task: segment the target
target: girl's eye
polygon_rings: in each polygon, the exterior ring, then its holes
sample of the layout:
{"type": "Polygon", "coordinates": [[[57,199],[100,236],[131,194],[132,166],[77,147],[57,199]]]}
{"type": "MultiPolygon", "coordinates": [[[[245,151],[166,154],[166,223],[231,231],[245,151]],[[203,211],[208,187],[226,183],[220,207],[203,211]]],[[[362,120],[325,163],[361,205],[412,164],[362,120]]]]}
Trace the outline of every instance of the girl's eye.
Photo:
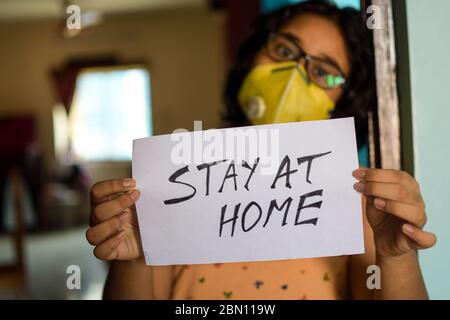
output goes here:
{"type": "Polygon", "coordinates": [[[318,67],[314,69],[314,74],[319,77],[325,77],[329,74],[326,71],[321,68],[318,67]]]}
{"type": "Polygon", "coordinates": [[[276,49],[276,51],[277,55],[284,59],[293,59],[294,57],[294,52],[289,48],[283,45],[278,45],[276,49]]]}

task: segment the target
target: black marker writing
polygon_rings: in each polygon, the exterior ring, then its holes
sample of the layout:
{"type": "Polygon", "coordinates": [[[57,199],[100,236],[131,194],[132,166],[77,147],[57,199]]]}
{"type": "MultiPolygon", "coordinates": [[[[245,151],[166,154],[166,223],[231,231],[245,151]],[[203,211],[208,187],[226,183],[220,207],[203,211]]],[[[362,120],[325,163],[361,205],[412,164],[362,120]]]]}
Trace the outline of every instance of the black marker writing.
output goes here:
{"type": "Polygon", "coordinates": [[[222,184],[218,192],[221,193],[223,190],[224,185],[227,179],[233,178],[234,184],[234,188],[236,192],[237,188],[237,184],[236,177],[237,175],[235,170],[235,166],[234,162],[232,162],[230,163],[225,176],[223,180],[222,184]],[[231,170],[233,172],[230,174],[231,170]]]}
{"type": "Polygon", "coordinates": [[[322,204],[322,201],[320,201],[304,206],[304,201],[305,203],[306,198],[317,196],[322,196],[323,192],[323,190],[317,190],[301,196],[297,210],[295,222],[295,225],[310,224],[316,225],[318,218],[314,218],[309,220],[303,221],[299,221],[301,210],[308,208],[316,208],[320,209],[322,204]]]}
{"type": "Polygon", "coordinates": [[[210,167],[214,166],[220,163],[227,161],[228,160],[223,160],[221,161],[217,161],[209,163],[204,164],[197,166],[198,171],[200,171],[206,168],[206,196],[210,195],[209,194],[210,176],[210,167]]]}
{"type": "Polygon", "coordinates": [[[233,217],[227,220],[224,220],[227,207],[227,205],[222,206],[220,223],[219,237],[221,237],[224,224],[231,222],[232,222],[232,226],[231,237],[233,237],[236,223],[238,216],[239,209],[241,204],[239,204],[235,206],[234,214],[233,217]]]}
{"type": "Polygon", "coordinates": [[[259,204],[254,201],[252,201],[246,206],[243,212],[241,221],[242,225],[242,230],[245,232],[247,232],[254,228],[257,224],[261,218],[262,214],[262,209],[259,204]],[[247,228],[245,227],[246,223],[245,224],[246,220],[247,214],[253,206],[257,208],[258,216],[254,223],[249,227],[247,228]]]}
{"type": "Polygon", "coordinates": [[[287,223],[287,217],[291,203],[293,199],[290,197],[286,199],[280,207],[278,205],[276,200],[275,199],[270,202],[270,204],[266,220],[263,226],[264,227],[266,227],[267,223],[268,223],[271,216],[274,208],[279,211],[283,210],[284,207],[287,206],[285,210],[285,212],[283,218],[282,226],[285,226],[287,223]]]}
{"type": "Polygon", "coordinates": [[[280,165],[276,176],[270,188],[275,189],[276,185],[276,182],[281,178],[285,176],[286,178],[286,187],[288,188],[292,188],[290,182],[290,175],[298,171],[299,170],[290,170],[290,158],[286,155],[282,161],[281,165],[280,165]],[[286,172],[282,173],[285,166],[286,168],[286,172]]]}
{"type": "Polygon", "coordinates": [[[311,184],[311,180],[310,182],[309,178],[312,165],[312,161],[315,159],[331,154],[331,150],[330,152],[314,155],[303,157],[297,159],[298,165],[300,165],[305,162],[307,162],[308,163],[307,168],[306,181],[310,184],[311,184]]]}
{"type": "Polygon", "coordinates": [[[196,193],[196,188],[193,186],[187,183],[179,181],[177,181],[177,178],[184,174],[184,173],[189,172],[189,168],[190,167],[186,166],[182,168],[173,173],[169,178],[169,181],[173,183],[182,184],[188,186],[193,189],[193,193],[189,195],[184,197],[176,198],[164,201],[164,204],[168,205],[171,204],[176,204],[191,199],[196,193]]]}
{"type": "Polygon", "coordinates": [[[242,166],[250,170],[250,174],[248,178],[244,187],[246,190],[249,190],[248,185],[250,181],[250,180],[253,175],[260,160],[260,158],[258,157],[255,162],[255,163],[252,168],[245,160],[242,165],[242,166]]]}
{"type": "MultiPolygon", "coordinates": [[[[222,206],[219,233],[219,237],[222,237],[225,225],[231,225],[230,235],[232,238],[235,234],[237,221],[240,220],[241,229],[243,232],[247,232],[257,227],[262,218],[265,211],[261,205],[254,201],[250,201],[240,215],[241,203],[236,204],[231,218],[226,219],[226,216],[228,205],[222,206]],[[252,224],[247,220],[251,218],[252,224]]],[[[301,225],[310,224],[315,226],[319,218],[315,218],[301,221],[300,218],[302,212],[307,209],[311,209],[315,208],[320,209],[322,201],[319,201],[311,204],[305,205],[305,202],[307,198],[318,196],[322,196],[324,190],[318,190],[304,194],[299,197],[299,202],[297,208],[293,225],[301,225]]],[[[265,228],[271,218],[274,209],[281,211],[285,209],[281,223],[282,227],[288,224],[289,211],[293,200],[290,196],[279,206],[277,200],[272,200],[267,211],[265,221],[262,227],[265,228]]]]}
{"type": "MultiPolygon", "coordinates": [[[[282,228],[290,223],[295,226],[300,225],[309,225],[316,226],[318,221],[318,217],[306,219],[304,215],[305,210],[310,209],[320,209],[322,205],[322,200],[314,202],[306,201],[310,198],[323,196],[323,189],[319,189],[311,192],[306,193],[298,197],[298,204],[295,212],[290,215],[290,211],[294,211],[293,206],[294,199],[290,196],[286,198],[283,202],[273,199],[268,203],[268,207],[264,207],[261,203],[255,201],[251,201],[246,204],[236,203],[232,206],[229,204],[222,205],[219,226],[219,237],[222,237],[225,229],[231,228],[229,233],[232,238],[236,232],[236,226],[245,233],[257,228],[259,224],[263,229],[272,223],[280,224],[282,228]],[[276,211],[281,214],[272,214],[276,211]],[[233,210],[229,212],[227,217],[227,210],[233,210]]],[[[238,191],[238,184],[246,190],[250,192],[250,185],[260,161],[259,156],[251,165],[244,160],[240,165],[236,165],[234,161],[230,161],[226,166],[221,166],[223,173],[219,190],[213,187],[215,181],[211,181],[211,174],[212,170],[219,170],[219,164],[223,164],[229,160],[224,160],[207,163],[194,167],[197,172],[205,171],[205,196],[209,196],[212,191],[223,192],[227,180],[233,180],[234,191],[238,191]],[[241,167],[247,171],[244,173],[246,180],[241,179],[242,174],[239,170],[241,167]]],[[[282,160],[270,187],[270,189],[283,188],[293,189],[291,182],[291,175],[298,174],[299,168],[302,164],[306,164],[306,171],[305,180],[308,184],[312,184],[311,180],[312,164],[314,160],[321,158],[333,152],[328,152],[296,158],[296,164],[291,163],[290,157],[287,154],[282,160]],[[284,178],[284,184],[277,183],[284,178]],[[293,168],[292,165],[297,165],[297,168],[293,168]]],[[[189,166],[185,166],[175,171],[169,178],[169,182],[183,185],[190,188],[191,192],[184,196],[163,201],[165,205],[171,205],[180,203],[192,199],[198,191],[194,185],[179,180],[181,176],[189,172],[189,166]]]]}

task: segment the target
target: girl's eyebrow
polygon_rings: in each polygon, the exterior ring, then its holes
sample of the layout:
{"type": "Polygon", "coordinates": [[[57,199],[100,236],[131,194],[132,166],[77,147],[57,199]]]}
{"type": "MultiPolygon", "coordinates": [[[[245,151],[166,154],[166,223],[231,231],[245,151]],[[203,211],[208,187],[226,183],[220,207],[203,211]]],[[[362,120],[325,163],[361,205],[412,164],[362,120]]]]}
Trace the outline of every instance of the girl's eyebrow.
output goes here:
{"type": "Polygon", "coordinates": [[[298,45],[301,45],[302,41],[302,40],[291,32],[287,31],[281,33],[283,34],[292,40],[298,45]]]}

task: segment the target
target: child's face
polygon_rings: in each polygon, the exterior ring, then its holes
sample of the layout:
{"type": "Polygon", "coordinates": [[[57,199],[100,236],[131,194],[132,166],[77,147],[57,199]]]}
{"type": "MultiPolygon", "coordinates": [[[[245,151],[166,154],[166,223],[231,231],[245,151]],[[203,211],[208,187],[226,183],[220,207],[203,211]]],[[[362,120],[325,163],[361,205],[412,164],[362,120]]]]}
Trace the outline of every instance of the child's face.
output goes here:
{"type": "MultiPolygon", "coordinates": [[[[279,31],[285,33],[289,33],[298,39],[298,45],[309,55],[325,59],[332,59],[346,75],[350,75],[350,64],[346,48],[345,41],[336,25],[325,18],[312,14],[304,14],[295,18],[279,31]]],[[[265,47],[257,56],[255,61],[255,65],[265,64],[275,62],[267,55],[265,47]]],[[[343,92],[343,87],[342,86],[325,91],[331,100],[337,103],[343,92]]]]}

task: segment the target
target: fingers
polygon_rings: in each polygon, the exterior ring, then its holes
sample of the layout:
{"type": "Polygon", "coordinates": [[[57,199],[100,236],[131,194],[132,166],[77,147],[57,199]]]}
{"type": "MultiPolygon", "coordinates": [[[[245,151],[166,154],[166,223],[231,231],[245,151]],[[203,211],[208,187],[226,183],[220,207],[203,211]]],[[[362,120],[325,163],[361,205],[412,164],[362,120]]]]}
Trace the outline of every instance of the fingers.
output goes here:
{"type": "Polygon", "coordinates": [[[110,196],[116,193],[122,192],[126,192],[132,189],[136,186],[136,182],[133,179],[127,178],[125,179],[120,179],[108,180],[96,183],[91,189],[91,201],[95,204],[100,203],[104,197],[110,196]]]}
{"type": "Polygon", "coordinates": [[[104,221],[109,219],[135,204],[140,196],[140,192],[137,190],[130,190],[130,191],[113,200],[99,204],[94,209],[94,216],[97,221],[104,221]]]}
{"type": "Polygon", "coordinates": [[[96,246],[94,250],[94,255],[98,258],[104,260],[109,260],[134,259],[139,257],[139,253],[142,252],[142,247],[139,240],[139,232],[137,218],[134,212],[128,208],[122,212],[122,213],[92,227],[86,232],[86,238],[90,244],[96,246]]]}
{"type": "Polygon", "coordinates": [[[426,249],[432,247],[436,244],[437,240],[436,236],[432,233],[424,231],[416,227],[409,224],[403,224],[402,229],[403,233],[410,239],[411,239],[415,246],[416,247],[412,249],[426,249]]]}
{"type": "Polygon", "coordinates": [[[436,241],[436,236],[432,233],[422,230],[426,222],[425,205],[421,195],[419,186],[416,180],[411,176],[405,172],[396,170],[374,169],[358,169],[353,172],[353,176],[360,181],[354,185],[355,190],[364,194],[367,199],[367,217],[371,226],[378,230],[378,232],[386,237],[394,236],[396,232],[401,231],[405,236],[401,237],[394,246],[398,248],[403,247],[404,251],[429,248],[435,245],[436,241]],[[378,228],[386,228],[388,229],[382,230],[378,228]]]}
{"type": "Polygon", "coordinates": [[[398,184],[418,190],[418,184],[416,180],[406,172],[398,170],[380,169],[371,169],[361,168],[353,172],[353,176],[357,179],[362,181],[387,183],[398,184]]]}
{"type": "Polygon", "coordinates": [[[97,225],[89,229],[86,233],[86,238],[91,245],[97,245],[103,242],[118,232],[122,231],[121,227],[126,221],[126,215],[130,214],[130,212],[124,211],[124,212],[97,225]]]}
{"type": "Polygon", "coordinates": [[[118,255],[118,250],[117,250],[119,246],[125,238],[126,234],[123,230],[116,235],[110,238],[99,245],[94,249],[94,254],[98,259],[105,260],[113,260],[117,259],[118,255]]]}
{"type": "Polygon", "coordinates": [[[372,182],[359,182],[354,185],[355,190],[364,194],[368,196],[401,202],[404,203],[414,205],[419,205],[423,208],[423,203],[421,197],[413,190],[408,188],[403,185],[390,183],[372,182]]]}
{"type": "Polygon", "coordinates": [[[426,215],[423,209],[417,206],[407,204],[395,201],[375,198],[371,204],[377,209],[393,215],[410,223],[419,228],[423,228],[426,223],[426,215]]]}
{"type": "Polygon", "coordinates": [[[376,228],[385,220],[388,215],[386,212],[380,210],[373,206],[373,200],[371,205],[368,201],[367,203],[366,212],[366,216],[369,223],[372,227],[372,228],[376,228]]]}

